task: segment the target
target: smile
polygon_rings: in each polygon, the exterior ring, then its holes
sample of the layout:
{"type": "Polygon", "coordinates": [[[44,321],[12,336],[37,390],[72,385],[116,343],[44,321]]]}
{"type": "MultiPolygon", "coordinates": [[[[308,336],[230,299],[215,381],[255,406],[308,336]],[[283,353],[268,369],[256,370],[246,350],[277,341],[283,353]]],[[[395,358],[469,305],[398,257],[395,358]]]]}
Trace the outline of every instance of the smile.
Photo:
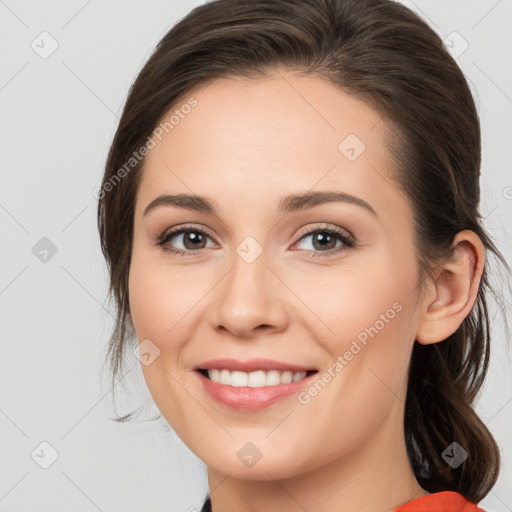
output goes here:
{"type": "Polygon", "coordinates": [[[315,380],[318,370],[294,372],[288,370],[282,371],[276,370],[243,372],[238,370],[231,371],[226,369],[213,369],[197,369],[194,373],[199,377],[199,383],[208,396],[217,403],[230,409],[249,412],[263,409],[279,402],[300,392],[315,380]]]}
{"type": "Polygon", "coordinates": [[[268,371],[260,370],[251,372],[237,371],[231,371],[227,369],[204,369],[199,371],[207,378],[216,383],[236,387],[246,387],[259,388],[271,386],[275,386],[281,384],[287,384],[299,381],[316,372],[317,371],[303,371],[297,372],[273,370],[268,371]]]}

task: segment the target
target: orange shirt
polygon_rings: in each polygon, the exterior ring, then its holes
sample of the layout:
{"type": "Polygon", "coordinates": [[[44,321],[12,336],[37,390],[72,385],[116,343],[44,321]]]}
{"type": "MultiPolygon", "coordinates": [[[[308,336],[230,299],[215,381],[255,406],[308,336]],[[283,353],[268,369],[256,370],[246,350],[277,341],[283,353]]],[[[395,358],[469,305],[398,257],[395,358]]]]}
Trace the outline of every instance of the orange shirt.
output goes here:
{"type": "Polygon", "coordinates": [[[403,505],[391,512],[484,512],[478,505],[467,500],[461,494],[450,491],[444,491],[423,496],[403,505]]]}

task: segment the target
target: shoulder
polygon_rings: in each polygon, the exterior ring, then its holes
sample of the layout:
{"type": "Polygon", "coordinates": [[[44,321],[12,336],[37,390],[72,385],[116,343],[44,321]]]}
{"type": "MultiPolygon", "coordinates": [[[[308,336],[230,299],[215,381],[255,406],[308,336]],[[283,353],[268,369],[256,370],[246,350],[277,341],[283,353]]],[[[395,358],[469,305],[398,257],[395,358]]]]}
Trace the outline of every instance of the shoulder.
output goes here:
{"type": "Polygon", "coordinates": [[[399,507],[391,512],[477,512],[486,512],[476,504],[468,500],[459,493],[450,491],[442,491],[444,492],[435,493],[420,497],[399,507]]]}

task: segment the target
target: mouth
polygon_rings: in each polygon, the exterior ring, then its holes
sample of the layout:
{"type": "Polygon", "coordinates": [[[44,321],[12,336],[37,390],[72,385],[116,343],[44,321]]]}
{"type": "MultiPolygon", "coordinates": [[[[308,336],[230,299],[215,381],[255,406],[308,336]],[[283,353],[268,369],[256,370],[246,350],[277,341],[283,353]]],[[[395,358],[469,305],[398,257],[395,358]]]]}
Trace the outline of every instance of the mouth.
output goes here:
{"type": "Polygon", "coordinates": [[[240,371],[231,371],[225,368],[215,368],[209,369],[205,368],[201,368],[196,370],[207,379],[217,384],[235,387],[242,387],[261,388],[275,386],[282,384],[289,384],[303,380],[318,372],[318,370],[312,370],[293,372],[289,370],[258,370],[250,372],[240,371]]]}
{"type": "Polygon", "coordinates": [[[217,403],[232,410],[247,412],[257,412],[278,402],[288,403],[284,399],[297,394],[308,385],[312,385],[318,370],[305,368],[293,365],[281,365],[281,369],[276,369],[279,363],[275,362],[265,365],[266,369],[258,369],[255,362],[247,363],[234,363],[230,366],[237,369],[227,369],[219,361],[207,363],[210,368],[196,368],[194,372],[198,377],[198,382],[207,395],[217,403]],[[241,366],[250,371],[240,371],[241,366]],[[269,365],[275,368],[268,369],[269,365]],[[292,369],[283,369],[284,366],[292,369]]]}

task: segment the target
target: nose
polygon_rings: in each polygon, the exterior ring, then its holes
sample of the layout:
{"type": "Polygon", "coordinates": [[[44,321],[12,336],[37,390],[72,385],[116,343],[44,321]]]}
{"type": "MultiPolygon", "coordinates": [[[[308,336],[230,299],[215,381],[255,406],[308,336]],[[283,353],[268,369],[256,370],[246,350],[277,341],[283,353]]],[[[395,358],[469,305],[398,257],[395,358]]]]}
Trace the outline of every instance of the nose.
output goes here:
{"type": "Polygon", "coordinates": [[[275,332],[280,332],[286,329],[289,321],[286,299],[290,292],[275,273],[269,266],[264,252],[254,261],[249,263],[237,254],[234,255],[232,266],[212,291],[207,316],[210,327],[216,330],[225,330],[237,337],[244,338],[253,337],[265,329],[268,333],[275,332]]]}

